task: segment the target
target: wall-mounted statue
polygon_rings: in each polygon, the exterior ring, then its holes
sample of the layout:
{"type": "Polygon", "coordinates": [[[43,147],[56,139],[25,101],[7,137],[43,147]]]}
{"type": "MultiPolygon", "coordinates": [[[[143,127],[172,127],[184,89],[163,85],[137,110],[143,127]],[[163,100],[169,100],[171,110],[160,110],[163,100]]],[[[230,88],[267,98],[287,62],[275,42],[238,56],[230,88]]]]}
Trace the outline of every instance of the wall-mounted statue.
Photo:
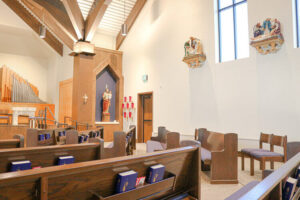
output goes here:
{"type": "Polygon", "coordinates": [[[185,52],[185,56],[183,59],[184,62],[187,63],[190,68],[194,68],[199,67],[205,62],[206,58],[206,56],[203,51],[203,47],[201,41],[198,39],[194,37],[190,37],[190,40],[186,42],[184,46],[185,52]]]}
{"type": "Polygon", "coordinates": [[[112,96],[112,92],[109,90],[107,84],[106,87],[105,91],[102,96],[103,100],[103,108],[102,117],[102,121],[107,122],[111,121],[110,120],[110,116],[109,109],[111,102],[112,96]]]}
{"type": "Polygon", "coordinates": [[[274,53],[280,49],[284,41],[283,36],[281,32],[281,25],[279,21],[280,20],[268,18],[261,24],[260,22],[255,25],[253,29],[253,38],[251,38],[251,42],[250,45],[256,48],[258,52],[264,55],[270,53],[274,53]]]}

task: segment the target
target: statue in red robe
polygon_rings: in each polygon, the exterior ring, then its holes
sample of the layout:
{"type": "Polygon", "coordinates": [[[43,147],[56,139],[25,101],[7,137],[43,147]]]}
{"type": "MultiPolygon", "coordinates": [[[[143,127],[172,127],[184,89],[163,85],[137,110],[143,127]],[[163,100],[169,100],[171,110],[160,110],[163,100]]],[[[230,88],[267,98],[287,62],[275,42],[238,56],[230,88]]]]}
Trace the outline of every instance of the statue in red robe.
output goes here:
{"type": "Polygon", "coordinates": [[[112,92],[108,89],[107,84],[106,87],[105,91],[102,96],[103,98],[103,110],[102,114],[103,118],[102,118],[103,120],[101,121],[109,121],[110,117],[109,109],[112,96],[112,92]]]}

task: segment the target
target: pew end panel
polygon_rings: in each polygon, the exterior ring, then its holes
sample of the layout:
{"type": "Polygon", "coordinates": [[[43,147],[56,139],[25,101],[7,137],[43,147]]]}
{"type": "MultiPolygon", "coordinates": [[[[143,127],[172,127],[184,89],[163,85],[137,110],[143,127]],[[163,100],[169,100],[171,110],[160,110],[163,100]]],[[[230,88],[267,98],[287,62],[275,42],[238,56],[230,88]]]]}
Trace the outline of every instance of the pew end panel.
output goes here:
{"type": "Polygon", "coordinates": [[[23,148],[24,146],[24,136],[21,134],[17,134],[15,135],[14,135],[13,139],[15,139],[19,140],[19,145],[16,147],[23,148]]]}
{"type": "Polygon", "coordinates": [[[111,147],[104,148],[103,150],[103,154],[101,155],[101,159],[116,157],[125,156],[127,155],[126,150],[126,134],[123,132],[114,132],[114,139],[113,143],[111,147]]]}
{"type": "Polygon", "coordinates": [[[224,135],[224,149],[220,151],[212,151],[211,154],[211,183],[214,184],[237,184],[238,182],[238,149],[238,138],[237,134],[233,133],[229,133],[224,135]]]}
{"type": "Polygon", "coordinates": [[[48,199],[54,200],[63,199],[67,200],[100,199],[98,195],[108,199],[126,199],[130,200],[135,199],[161,199],[182,193],[187,193],[196,199],[200,199],[200,192],[201,188],[200,183],[200,161],[199,148],[195,146],[186,147],[143,155],[122,157],[67,165],[31,170],[0,174],[0,197],[9,200],[33,199],[36,197],[43,200],[48,199]],[[145,185],[142,189],[138,188],[131,191],[129,195],[125,193],[120,194],[119,198],[113,198],[117,174],[124,171],[133,170],[138,172],[138,176],[145,176],[149,167],[158,163],[163,164],[166,168],[166,178],[163,185],[157,184],[145,185]],[[147,190],[147,195],[144,194],[147,190]]]}

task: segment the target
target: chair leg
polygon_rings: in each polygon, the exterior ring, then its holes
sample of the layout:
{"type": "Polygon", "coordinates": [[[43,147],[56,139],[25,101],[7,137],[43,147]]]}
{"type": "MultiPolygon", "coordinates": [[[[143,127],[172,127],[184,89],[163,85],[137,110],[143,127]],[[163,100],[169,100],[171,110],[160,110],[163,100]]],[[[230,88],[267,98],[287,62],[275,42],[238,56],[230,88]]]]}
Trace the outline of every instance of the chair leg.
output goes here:
{"type": "Polygon", "coordinates": [[[244,154],[242,152],[241,159],[241,166],[243,172],[244,170],[244,154]]]}
{"type": "Polygon", "coordinates": [[[270,168],[273,169],[274,169],[274,161],[271,161],[270,164],[270,168]]]}
{"type": "Polygon", "coordinates": [[[254,176],[254,160],[251,156],[250,158],[250,175],[253,176],[254,176]]]}
{"type": "Polygon", "coordinates": [[[263,161],[260,161],[260,170],[263,170],[263,163],[264,165],[263,161]]]}
{"type": "Polygon", "coordinates": [[[261,169],[262,171],[265,170],[265,161],[264,160],[260,161],[261,163],[261,169]]]}

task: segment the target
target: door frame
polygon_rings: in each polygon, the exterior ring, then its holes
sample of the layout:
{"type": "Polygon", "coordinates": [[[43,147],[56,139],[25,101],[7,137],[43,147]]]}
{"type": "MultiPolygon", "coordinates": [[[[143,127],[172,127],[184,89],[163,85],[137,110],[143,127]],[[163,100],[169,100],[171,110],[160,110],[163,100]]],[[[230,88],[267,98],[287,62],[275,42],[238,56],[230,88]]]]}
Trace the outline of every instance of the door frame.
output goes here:
{"type": "Polygon", "coordinates": [[[142,96],[145,95],[151,95],[152,97],[152,129],[153,127],[153,99],[154,101],[153,95],[153,91],[148,92],[138,93],[137,98],[137,139],[138,143],[142,143],[144,142],[143,133],[143,128],[144,130],[143,123],[143,113],[142,96]]]}

